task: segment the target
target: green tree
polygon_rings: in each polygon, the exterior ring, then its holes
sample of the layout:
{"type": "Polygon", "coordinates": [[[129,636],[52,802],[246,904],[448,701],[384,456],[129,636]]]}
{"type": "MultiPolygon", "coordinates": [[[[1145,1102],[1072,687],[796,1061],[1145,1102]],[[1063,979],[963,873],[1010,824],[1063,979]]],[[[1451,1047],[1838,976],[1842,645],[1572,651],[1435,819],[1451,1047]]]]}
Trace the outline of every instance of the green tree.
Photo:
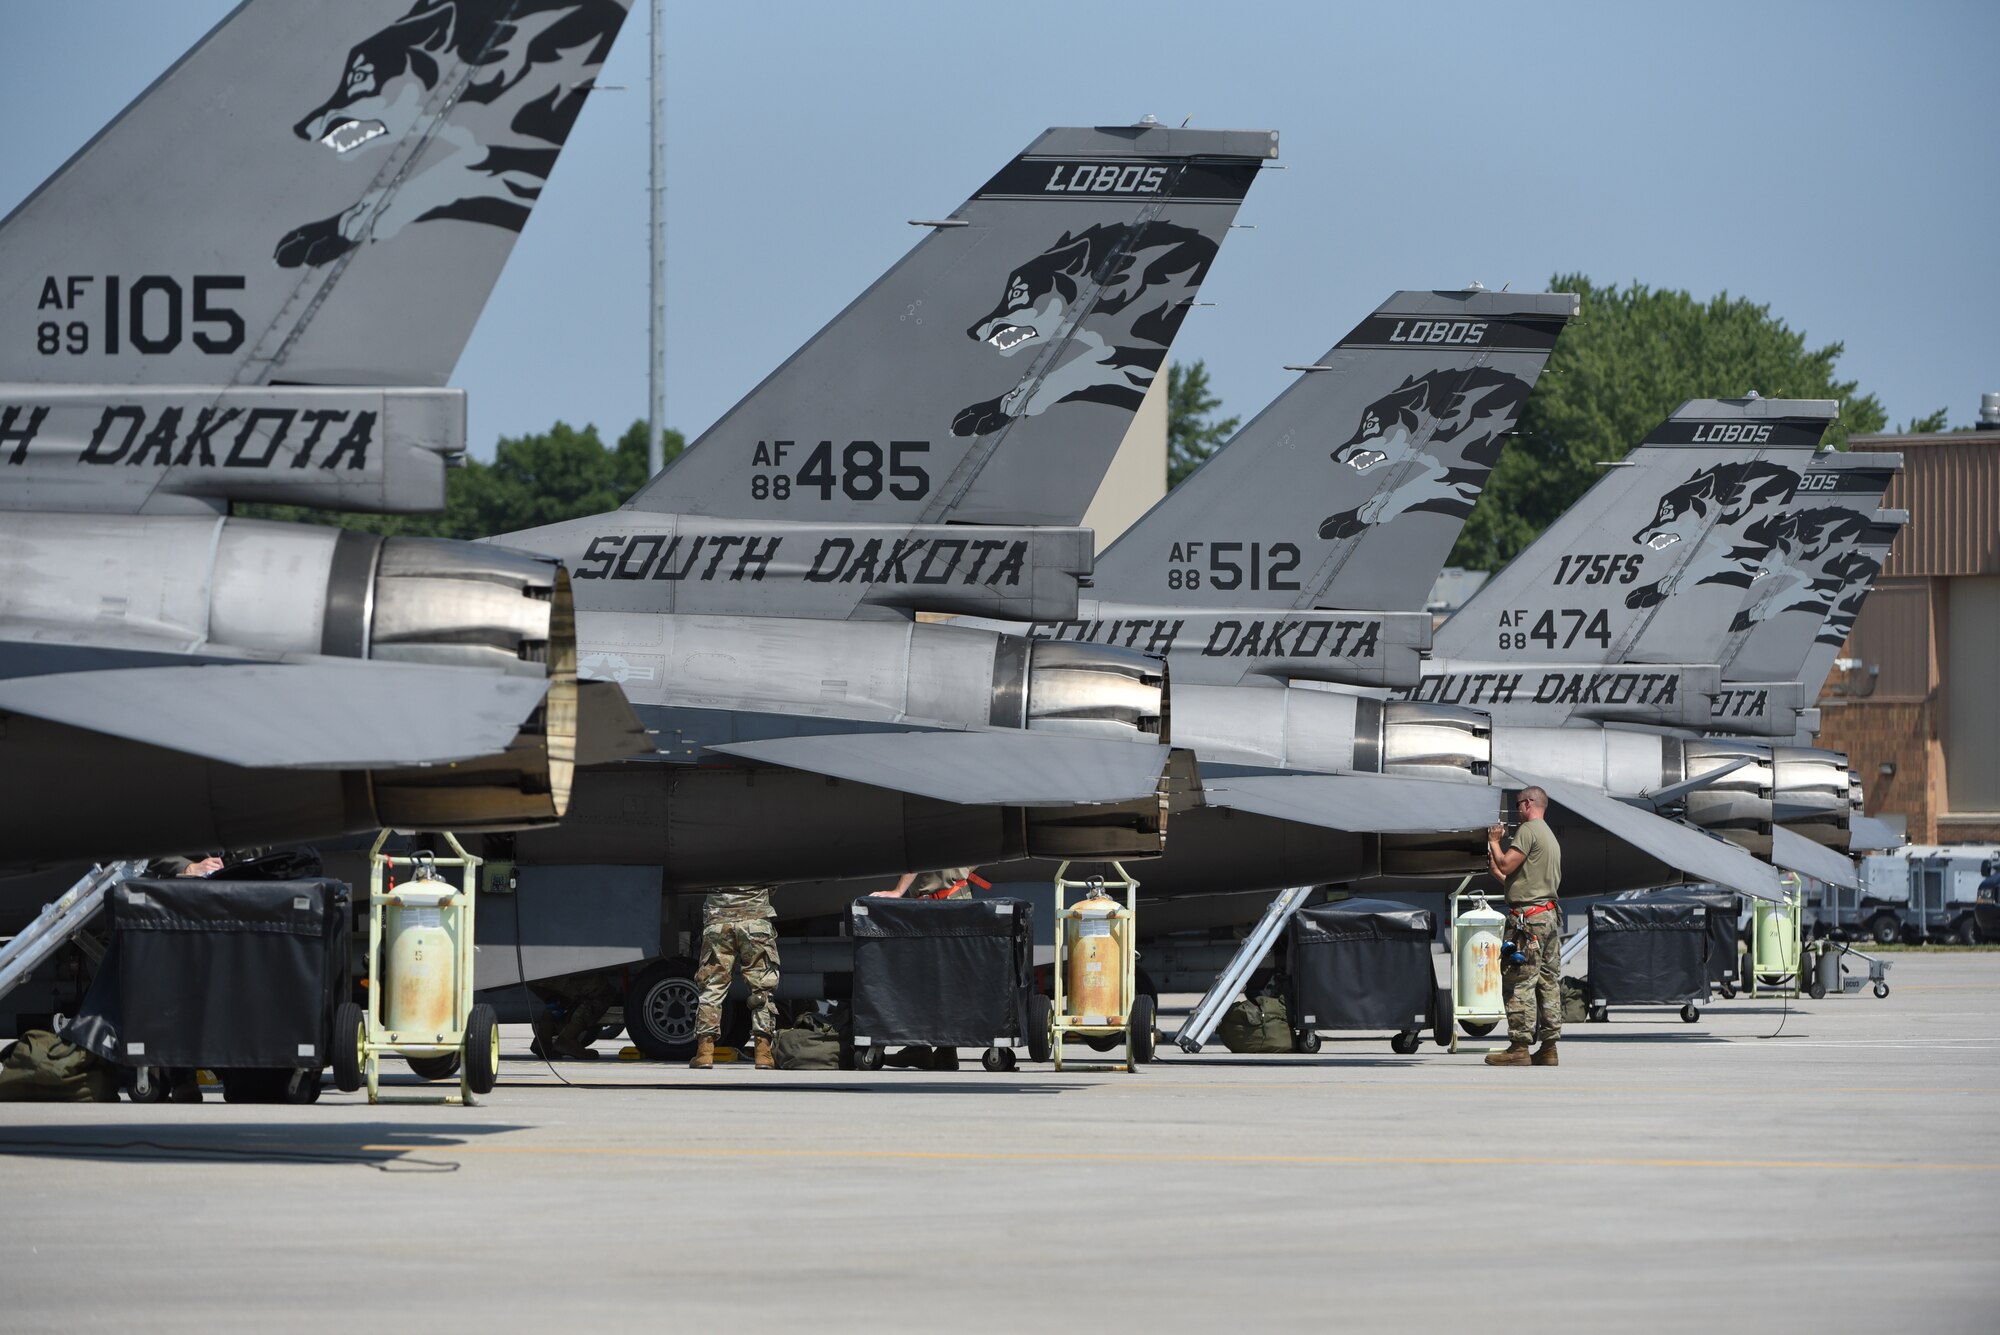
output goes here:
{"type": "MultiPolygon", "coordinates": [[[[240,505],[235,512],[248,517],[324,524],[388,535],[432,536],[468,539],[512,532],[615,509],[646,482],[647,424],[642,420],[634,422],[611,448],[604,445],[594,424],[578,429],[558,420],[547,432],[499,439],[492,463],[473,460],[447,474],[447,506],[436,514],[390,515],[327,512],[298,506],[240,505]]],[[[670,463],[685,446],[680,432],[665,432],[665,457],[670,463]]]]}
{"type": "Polygon", "coordinates": [[[1204,361],[1197,360],[1191,364],[1170,363],[1168,370],[1168,489],[1176,487],[1233,434],[1241,420],[1237,415],[1215,422],[1210,416],[1221,406],[1219,398],[1211,392],[1204,361]]]}
{"type": "Polygon", "coordinates": [[[1809,349],[1805,337],[1771,314],[1770,307],[1724,293],[1704,302],[1683,291],[1657,290],[1638,284],[1600,288],[1580,273],[1552,277],[1549,290],[1579,293],[1581,316],[1566,329],[1451,557],[1452,564],[1495,570],[1511,559],[1601,476],[1601,464],[1618,460],[1652,427],[1690,397],[1739,397],[1753,390],[1768,398],[1829,398],[1841,401],[1841,417],[1826,434],[1829,444],[1842,449],[1849,434],[1881,431],[1887,418],[1876,396],[1857,394],[1858,382],[1837,380],[1834,364],[1845,350],[1840,342],[1809,349]]]}
{"type": "Polygon", "coordinates": [[[1941,433],[1950,430],[1948,423],[1948,409],[1940,408],[1932,413],[1915,419],[1907,424],[1899,424],[1894,429],[1894,434],[1918,434],[1941,433]]]}

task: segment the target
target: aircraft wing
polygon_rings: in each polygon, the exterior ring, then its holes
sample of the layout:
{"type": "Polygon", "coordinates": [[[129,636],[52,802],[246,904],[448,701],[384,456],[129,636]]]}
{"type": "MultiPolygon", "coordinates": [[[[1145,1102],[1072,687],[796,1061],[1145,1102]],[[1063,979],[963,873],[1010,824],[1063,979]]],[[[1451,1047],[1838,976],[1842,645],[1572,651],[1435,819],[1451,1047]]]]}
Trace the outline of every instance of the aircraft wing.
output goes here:
{"type": "Polygon", "coordinates": [[[1859,882],[1856,868],[1852,859],[1781,826],[1773,826],[1772,860],[1779,866],[1848,889],[1858,888],[1859,882]]]}
{"type": "Polygon", "coordinates": [[[350,663],[252,663],[150,666],[23,676],[0,681],[0,710],[248,767],[301,768],[388,768],[465,760],[504,752],[549,688],[547,680],[480,670],[356,660],[350,663]]]}
{"type": "Polygon", "coordinates": [[[1298,773],[1269,773],[1223,776],[1203,775],[1203,794],[1208,804],[1327,828],[1360,832],[1393,833],[1485,828],[1500,818],[1501,792],[1491,787],[1445,781],[1384,776],[1298,773]]]}
{"type": "Polygon", "coordinates": [[[1556,802],[1652,856],[1699,879],[1711,881],[1759,898],[1777,900],[1783,895],[1777,871],[1736,846],[1708,834],[1622,802],[1597,789],[1577,784],[1515,773],[1507,778],[1518,786],[1539,785],[1556,802]]]}
{"type": "Polygon", "coordinates": [[[716,745],[711,749],[745,758],[966,805],[1062,806],[1129,801],[1158,792],[1170,751],[1165,747],[1103,738],[1016,731],[1012,732],[877,732],[776,738],[716,745]]]}

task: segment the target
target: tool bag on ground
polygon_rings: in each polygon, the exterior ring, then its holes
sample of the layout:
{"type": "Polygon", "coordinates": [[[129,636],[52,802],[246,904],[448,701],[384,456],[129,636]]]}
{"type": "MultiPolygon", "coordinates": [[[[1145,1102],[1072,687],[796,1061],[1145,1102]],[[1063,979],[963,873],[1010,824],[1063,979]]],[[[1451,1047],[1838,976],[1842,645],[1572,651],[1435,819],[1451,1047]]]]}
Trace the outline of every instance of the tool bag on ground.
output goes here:
{"type": "Polygon", "coordinates": [[[333,1008],[347,996],[350,924],[347,885],[331,879],[239,882],[197,878],[127,880],[109,894],[112,933],[105,957],[65,1036],[107,1061],[129,1066],[202,1067],[225,1072],[230,1068],[316,1071],[328,1064],[333,1008]]]}
{"type": "Polygon", "coordinates": [[[1591,907],[1589,922],[1589,989],[1591,1002],[1598,1005],[1661,1004],[1707,1001],[1710,995],[1708,965],[1710,909],[1705,905],[1636,899],[1601,902],[1591,907]]]}
{"type": "Polygon", "coordinates": [[[839,1027],[827,1017],[815,1013],[802,1016],[794,1026],[778,1031],[773,1044],[776,1063],[780,1070],[837,1070],[850,1063],[843,1060],[843,1040],[839,1027]]]}
{"type": "Polygon", "coordinates": [[[1437,987],[1431,947],[1436,922],[1431,910],[1391,900],[1356,899],[1302,908],[1289,925],[1286,972],[1290,979],[1289,1008],[1299,1030],[1385,1030],[1398,1033],[1419,1032],[1433,1026],[1437,987]]]}
{"type": "Polygon", "coordinates": [[[1008,898],[917,900],[870,896],[858,900],[850,907],[850,929],[854,944],[852,1004],[854,1047],[907,1044],[941,1047],[1004,1047],[1025,1038],[1032,963],[1032,905],[1027,901],[1008,898]]]}
{"type": "Polygon", "coordinates": [[[1673,904],[1696,904],[1707,908],[1707,972],[1712,987],[1735,983],[1739,972],[1738,929],[1742,911],[1742,896],[1735,890],[1674,886],[1651,891],[1639,898],[1641,902],[1673,904]]]}
{"type": "Polygon", "coordinates": [[[1290,1053],[1293,1049],[1292,1028],[1286,1003],[1281,997],[1240,998],[1225,1011],[1216,1029],[1216,1040],[1233,1053],[1290,1053]]]}
{"type": "Polygon", "coordinates": [[[1590,997],[1587,982],[1571,976],[1563,976],[1560,981],[1562,1017],[1565,1023],[1582,1023],[1588,1019],[1590,997]]]}
{"type": "Polygon", "coordinates": [[[0,1101],[85,1102],[116,1102],[118,1098],[118,1075],[90,1052],[44,1030],[29,1030],[0,1051],[0,1101]]]}

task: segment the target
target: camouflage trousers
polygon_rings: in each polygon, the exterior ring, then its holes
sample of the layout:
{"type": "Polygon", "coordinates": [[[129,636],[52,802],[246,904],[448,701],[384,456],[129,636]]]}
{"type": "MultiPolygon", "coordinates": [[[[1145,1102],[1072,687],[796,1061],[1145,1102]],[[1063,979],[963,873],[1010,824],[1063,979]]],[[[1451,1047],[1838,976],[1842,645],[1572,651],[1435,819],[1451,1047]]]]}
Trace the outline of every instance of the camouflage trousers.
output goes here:
{"type": "Polygon", "coordinates": [[[769,920],[707,922],[702,933],[700,960],[695,980],[700,992],[696,1025],[697,1037],[719,1037],[721,1009],[734,973],[739,969],[750,991],[749,1004],[753,1036],[774,1037],[777,1029],[773,993],[777,984],[779,959],[775,931],[769,920]]]}
{"type": "Polygon", "coordinates": [[[1553,909],[1521,921],[1510,914],[1505,937],[1519,948],[1524,961],[1519,965],[1502,964],[1501,975],[1510,1042],[1559,1039],[1562,1026],[1560,909],[1553,909]]]}

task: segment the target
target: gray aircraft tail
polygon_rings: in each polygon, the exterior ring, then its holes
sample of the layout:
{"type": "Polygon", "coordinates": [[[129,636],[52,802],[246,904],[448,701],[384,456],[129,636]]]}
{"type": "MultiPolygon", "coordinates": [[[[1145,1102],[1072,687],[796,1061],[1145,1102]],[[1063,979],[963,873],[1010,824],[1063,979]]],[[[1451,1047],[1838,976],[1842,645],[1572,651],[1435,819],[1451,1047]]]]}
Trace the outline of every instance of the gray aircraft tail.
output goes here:
{"type": "Polygon", "coordinates": [[[1722,659],[1725,681],[1790,682],[1798,679],[1813,643],[1844,595],[1850,591],[1855,553],[1875,525],[1876,509],[1903,463],[1900,454],[1822,454],[1807,468],[1792,506],[1760,522],[1771,531],[1756,536],[1773,538],[1769,558],[1733,621],[1722,659]]]}
{"type": "Polygon", "coordinates": [[[1165,365],[1168,349],[1250,184],[1278,147],[1274,132],[1190,130],[1145,124],[1125,127],[1050,129],[948,216],[917,223],[932,230],[913,250],[723,417],[629,504],[628,509],[750,519],[899,523],[1076,524],[1149,387],[1165,365]],[[1006,467],[987,467],[1004,448],[1006,467]]]}
{"type": "Polygon", "coordinates": [[[1836,563],[1831,573],[1842,581],[1843,590],[1821,626],[1806,657],[1798,678],[1808,701],[1817,699],[1825,684],[1898,534],[1908,525],[1910,512],[1905,510],[1876,510],[1870,525],[1849,554],[1836,563]]]}
{"type": "Polygon", "coordinates": [[[9,324],[0,344],[0,383],[253,386],[270,384],[436,386],[445,383],[625,19],[630,0],[354,0],[314,5],[252,0],[236,9],[0,224],[0,308],[9,324]]]}
{"type": "Polygon", "coordinates": [[[1565,324],[1579,309],[1573,294],[1518,294],[1475,290],[1398,292],[1352,331],[1190,477],[1123,534],[1099,559],[1094,582],[1100,598],[1147,605],[1420,610],[1565,324]]]}
{"type": "Polygon", "coordinates": [[[1438,629],[1432,646],[1438,658],[1486,662],[1633,663],[1716,663],[1729,625],[1777,538],[1760,522],[1787,506],[1839,405],[1831,401],[1756,399],[1689,400],[1438,629]]]}

